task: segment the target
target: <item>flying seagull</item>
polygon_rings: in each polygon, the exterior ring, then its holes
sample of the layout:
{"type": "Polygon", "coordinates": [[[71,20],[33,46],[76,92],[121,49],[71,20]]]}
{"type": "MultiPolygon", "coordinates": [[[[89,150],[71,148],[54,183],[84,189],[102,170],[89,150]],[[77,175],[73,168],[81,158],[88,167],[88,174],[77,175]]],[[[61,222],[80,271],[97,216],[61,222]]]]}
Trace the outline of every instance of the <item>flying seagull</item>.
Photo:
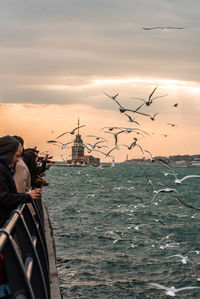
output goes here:
{"type": "Polygon", "coordinates": [[[187,262],[192,264],[193,265],[195,264],[187,257],[189,256],[184,256],[180,254],[174,254],[176,255],[172,255],[165,258],[165,259],[169,259],[173,257],[175,257],[176,259],[176,257],[181,259],[181,261],[183,264],[187,264],[187,262]]]}
{"type": "Polygon", "coordinates": [[[177,290],[174,286],[170,287],[166,287],[160,284],[156,283],[148,283],[151,285],[157,287],[166,291],[166,294],[172,297],[175,297],[177,292],[186,290],[190,290],[198,288],[200,288],[200,287],[190,286],[192,287],[187,287],[177,288],[177,290]]]}
{"type": "Polygon", "coordinates": [[[115,133],[111,132],[104,132],[107,133],[112,134],[114,136],[115,146],[116,147],[117,147],[118,139],[118,135],[125,132],[126,131],[121,130],[121,131],[115,133]]]}
{"type": "Polygon", "coordinates": [[[143,101],[144,103],[143,105],[142,103],[142,105],[138,107],[136,111],[138,111],[139,107],[140,108],[145,104],[147,105],[145,106],[149,106],[153,103],[153,99],[154,100],[161,97],[167,96],[167,94],[159,96],[152,98],[153,95],[158,87],[158,84],[153,90],[150,95],[149,94],[148,100],[142,99],[144,98],[132,97],[134,99],[139,99],[143,101]]]}
{"type": "Polygon", "coordinates": [[[166,123],[169,125],[173,127],[177,126],[176,127],[178,126],[176,125],[172,123],[166,123]]]}
{"type": "Polygon", "coordinates": [[[141,29],[145,30],[149,30],[160,29],[164,31],[167,31],[173,29],[183,29],[186,27],[180,27],[166,26],[158,26],[156,27],[144,27],[141,29]]]}
{"type": "Polygon", "coordinates": [[[154,190],[154,195],[151,201],[153,201],[158,194],[161,193],[169,193],[176,192],[178,195],[178,191],[176,189],[172,188],[165,188],[158,190],[154,190]]]}
{"type": "Polygon", "coordinates": [[[200,210],[200,208],[197,208],[188,204],[187,204],[184,202],[183,202],[178,196],[174,198],[176,199],[183,205],[189,208],[197,210],[200,210]]]}
{"type": "Polygon", "coordinates": [[[74,142],[70,142],[64,143],[54,140],[50,140],[46,142],[48,143],[52,144],[51,143],[55,145],[57,143],[62,145],[61,148],[63,149],[67,147],[67,145],[72,143],[74,142]]]}
{"type": "Polygon", "coordinates": [[[129,121],[128,119],[129,122],[133,122],[139,125],[140,124],[131,117],[131,116],[126,113],[124,114],[128,117],[129,121]]]}
{"type": "Polygon", "coordinates": [[[68,133],[72,135],[74,135],[76,130],[80,128],[85,126],[86,125],[83,125],[79,126],[75,128],[71,131],[69,132],[65,132],[60,135],[57,137],[55,138],[57,139],[64,135],[68,133]]]}
{"type": "Polygon", "coordinates": [[[159,113],[156,113],[152,116],[150,116],[150,118],[153,122],[155,120],[155,116],[159,113]]]}
{"type": "Polygon", "coordinates": [[[114,96],[111,96],[106,93],[104,93],[104,94],[113,100],[117,103],[119,107],[119,111],[122,113],[124,113],[128,111],[129,112],[131,112],[146,116],[148,116],[150,115],[137,111],[140,107],[135,110],[124,108],[116,99],[116,97],[118,94],[114,96]]]}
{"type": "Polygon", "coordinates": [[[112,151],[117,149],[118,150],[119,149],[118,146],[115,146],[115,147],[108,151],[105,155],[105,157],[109,157],[108,156],[110,157],[110,154],[112,151]]]}

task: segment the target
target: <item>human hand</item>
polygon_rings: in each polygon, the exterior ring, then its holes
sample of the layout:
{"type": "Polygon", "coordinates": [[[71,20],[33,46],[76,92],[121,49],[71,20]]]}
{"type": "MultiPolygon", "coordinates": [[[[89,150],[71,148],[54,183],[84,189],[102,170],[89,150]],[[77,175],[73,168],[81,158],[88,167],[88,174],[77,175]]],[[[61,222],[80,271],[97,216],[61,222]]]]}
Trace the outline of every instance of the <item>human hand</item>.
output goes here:
{"type": "Polygon", "coordinates": [[[41,188],[38,188],[34,189],[26,193],[29,194],[31,196],[32,200],[36,200],[40,198],[41,194],[41,190],[43,190],[41,188]]]}

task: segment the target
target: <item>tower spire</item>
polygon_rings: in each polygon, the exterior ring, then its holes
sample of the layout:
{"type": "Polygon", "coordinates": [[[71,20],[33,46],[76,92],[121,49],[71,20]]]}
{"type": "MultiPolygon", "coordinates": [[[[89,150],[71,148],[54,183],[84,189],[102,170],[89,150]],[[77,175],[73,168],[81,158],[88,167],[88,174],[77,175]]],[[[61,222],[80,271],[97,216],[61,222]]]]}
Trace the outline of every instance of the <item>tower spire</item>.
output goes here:
{"type": "MultiPolygon", "coordinates": [[[[79,120],[79,115],[78,117],[78,128],[80,123],[79,120]]],[[[78,136],[79,134],[79,127],[78,129],[78,136]]]]}

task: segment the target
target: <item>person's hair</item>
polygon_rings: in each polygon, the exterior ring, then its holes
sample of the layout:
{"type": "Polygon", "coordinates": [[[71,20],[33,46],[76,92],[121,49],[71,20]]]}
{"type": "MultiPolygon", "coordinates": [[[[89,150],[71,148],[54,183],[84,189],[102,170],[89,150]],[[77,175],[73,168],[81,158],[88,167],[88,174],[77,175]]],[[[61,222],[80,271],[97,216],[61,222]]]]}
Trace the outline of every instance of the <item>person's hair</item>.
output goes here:
{"type": "Polygon", "coordinates": [[[23,148],[24,143],[24,139],[23,141],[22,137],[15,135],[11,137],[15,138],[18,142],[19,141],[23,148]]]}

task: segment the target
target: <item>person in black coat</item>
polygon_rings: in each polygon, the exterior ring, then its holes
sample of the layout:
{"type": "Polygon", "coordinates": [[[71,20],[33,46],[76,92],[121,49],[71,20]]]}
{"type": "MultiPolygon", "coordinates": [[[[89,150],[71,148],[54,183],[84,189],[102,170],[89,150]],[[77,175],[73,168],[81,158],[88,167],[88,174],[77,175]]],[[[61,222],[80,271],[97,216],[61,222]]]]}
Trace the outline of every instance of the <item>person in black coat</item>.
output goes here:
{"type": "Polygon", "coordinates": [[[14,168],[16,164],[19,160],[22,152],[22,147],[20,143],[14,138],[8,135],[0,138],[0,228],[3,226],[10,216],[11,212],[21,203],[27,203],[32,201],[30,200],[37,200],[40,196],[41,189],[35,189],[30,191],[26,193],[17,193],[17,192],[14,180],[13,181],[14,168]]]}

